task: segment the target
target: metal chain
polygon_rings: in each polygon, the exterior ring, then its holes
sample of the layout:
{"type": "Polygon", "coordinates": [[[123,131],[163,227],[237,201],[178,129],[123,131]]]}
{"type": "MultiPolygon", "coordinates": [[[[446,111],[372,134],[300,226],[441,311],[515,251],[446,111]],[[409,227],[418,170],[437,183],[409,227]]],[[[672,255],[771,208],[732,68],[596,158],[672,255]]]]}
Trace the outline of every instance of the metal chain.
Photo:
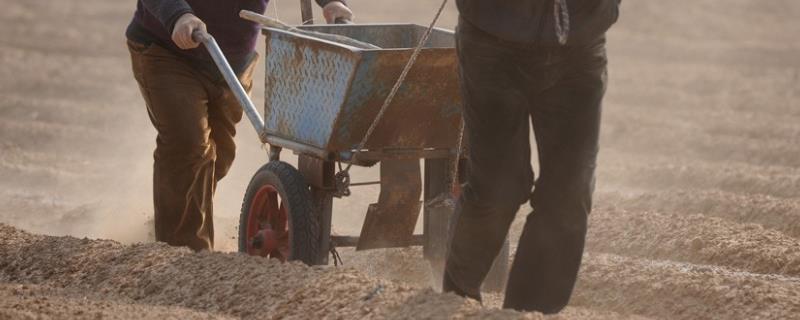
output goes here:
{"type": "Polygon", "coordinates": [[[567,43],[570,31],[570,17],[568,9],[566,0],[556,0],[554,3],[554,12],[555,30],[558,41],[560,45],[564,45],[567,43]]]}
{"type": "Polygon", "coordinates": [[[331,244],[330,246],[330,250],[329,250],[333,260],[335,268],[336,267],[340,265],[344,266],[343,260],[342,259],[340,255],[336,249],[335,245],[331,244]]]}
{"type": "Polygon", "coordinates": [[[443,0],[437,12],[426,31],[420,39],[412,54],[394,85],[384,101],[378,113],[354,152],[350,162],[347,165],[344,170],[336,174],[336,180],[342,182],[337,184],[337,190],[341,184],[345,189],[336,191],[341,194],[350,194],[347,186],[349,183],[349,171],[358,155],[361,153],[372,134],[399,90],[410,70],[413,66],[419,54],[427,42],[446,5],[449,0],[443,0]]]}
{"type": "Polygon", "coordinates": [[[463,138],[465,129],[465,121],[462,114],[460,118],[460,125],[459,134],[457,142],[456,151],[451,170],[451,180],[450,189],[451,191],[456,190],[456,188],[459,183],[459,171],[460,159],[462,151],[463,138]]]}

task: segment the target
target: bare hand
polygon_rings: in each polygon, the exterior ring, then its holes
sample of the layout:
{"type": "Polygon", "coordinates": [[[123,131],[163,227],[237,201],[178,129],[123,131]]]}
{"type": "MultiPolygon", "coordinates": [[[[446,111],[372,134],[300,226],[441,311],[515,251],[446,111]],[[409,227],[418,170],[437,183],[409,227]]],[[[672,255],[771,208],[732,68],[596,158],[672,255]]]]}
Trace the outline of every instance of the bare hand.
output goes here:
{"type": "Polygon", "coordinates": [[[192,35],[195,30],[201,30],[206,31],[206,26],[204,22],[191,13],[186,13],[179,18],[175,24],[172,34],[172,41],[181,49],[186,50],[195,48],[199,46],[199,43],[194,41],[192,35]]]}
{"type": "Polygon", "coordinates": [[[342,2],[338,1],[331,1],[323,7],[323,15],[327,23],[330,24],[334,23],[338,19],[353,20],[353,12],[346,6],[342,2]]]}

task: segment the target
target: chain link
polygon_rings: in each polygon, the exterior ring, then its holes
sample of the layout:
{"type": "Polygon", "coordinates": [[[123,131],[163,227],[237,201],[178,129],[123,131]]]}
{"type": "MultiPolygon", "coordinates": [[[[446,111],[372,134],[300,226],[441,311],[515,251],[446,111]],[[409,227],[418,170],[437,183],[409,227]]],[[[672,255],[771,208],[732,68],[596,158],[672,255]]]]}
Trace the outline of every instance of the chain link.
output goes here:
{"type": "Polygon", "coordinates": [[[564,45],[567,43],[570,31],[570,17],[566,0],[555,0],[554,5],[554,12],[555,30],[556,34],[559,44],[564,45]]]}
{"type": "Polygon", "coordinates": [[[384,101],[378,113],[352,155],[351,160],[346,167],[335,175],[337,192],[345,196],[350,194],[349,186],[350,182],[349,172],[358,155],[362,152],[366,144],[391,103],[415,62],[419,54],[426,44],[448,1],[449,0],[443,0],[437,12],[426,31],[420,39],[412,54],[394,85],[384,101]]]}

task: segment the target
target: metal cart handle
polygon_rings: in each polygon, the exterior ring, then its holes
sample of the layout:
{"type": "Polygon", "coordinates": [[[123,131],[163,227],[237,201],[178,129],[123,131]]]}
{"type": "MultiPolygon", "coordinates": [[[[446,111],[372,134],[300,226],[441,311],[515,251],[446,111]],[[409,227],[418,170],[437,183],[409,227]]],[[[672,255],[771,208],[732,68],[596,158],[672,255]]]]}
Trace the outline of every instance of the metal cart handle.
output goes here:
{"type": "MultiPolygon", "coordinates": [[[[258,111],[247,93],[244,89],[235,73],[230,66],[222,51],[215,40],[210,34],[203,30],[198,29],[193,32],[192,36],[194,41],[201,43],[205,46],[222,75],[259,136],[262,142],[266,143],[265,126],[263,118],[258,111]]],[[[352,20],[340,18],[335,20],[337,24],[352,24],[352,20]]]]}
{"type": "Polygon", "coordinates": [[[201,43],[205,46],[228,85],[246,114],[248,118],[258,134],[262,142],[265,142],[265,124],[263,119],[237,77],[235,73],[230,66],[222,51],[213,37],[204,30],[195,30],[192,35],[194,41],[201,43]]]}

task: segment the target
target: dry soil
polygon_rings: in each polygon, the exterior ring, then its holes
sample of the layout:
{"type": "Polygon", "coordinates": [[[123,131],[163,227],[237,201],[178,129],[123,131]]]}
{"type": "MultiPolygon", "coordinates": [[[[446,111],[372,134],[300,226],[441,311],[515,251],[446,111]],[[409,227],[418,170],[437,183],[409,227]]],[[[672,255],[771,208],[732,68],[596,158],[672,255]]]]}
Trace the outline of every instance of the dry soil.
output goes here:
{"type": "MultiPolygon", "coordinates": [[[[543,318],[539,315],[499,310],[502,295],[487,294],[485,306],[437,291],[420,251],[414,248],[357,252],[342,250],[345,267],[308,267],[293,263],[284,264],[234,253],[238,206],[250,176],[267,158],[248,124],[240,124],[238,159],[231,173],[219,186],[215,214],[219,253],[194,253],[152,242],[150,183],[154,134],[132,75],[123,33],[134,8],[135,0],[26,1],[0,0],[0,155],[0,319],[54,319],[405,318],[543,318]]],[[[624,1],[621,20],[609,34],[610,82],[605,107],[596,199],[580,278],[570,305],[554,319],[800,319],[800,69],[800,1],[677,0],[673,1],[624,1]]],[[[359,22],[410,22],[427,25],[439,1],[350,1],[359,22]]],[[[358,234],[367,204],[377,199],[377,190],[366,188],[335,204],[334,233],[358,234]]],[[[299,23],[297,2],[275,0],[268,13],[290,23],[299,23]]],[[[523,207],[512,228],[511,239],[514,244],[530,208],[523,207]]],[[[451,2],[439,26],[452,29],[457,17],[451,2]]],[[[366,179],[376,174],[373,170],[358,170],[355,176],[366,179]]],[[[258,70],[256,89],[263,86],[263,70],[258,70]]],[[[257,106],[264,102],[258,89],[253,95],[257,106]]]]}

